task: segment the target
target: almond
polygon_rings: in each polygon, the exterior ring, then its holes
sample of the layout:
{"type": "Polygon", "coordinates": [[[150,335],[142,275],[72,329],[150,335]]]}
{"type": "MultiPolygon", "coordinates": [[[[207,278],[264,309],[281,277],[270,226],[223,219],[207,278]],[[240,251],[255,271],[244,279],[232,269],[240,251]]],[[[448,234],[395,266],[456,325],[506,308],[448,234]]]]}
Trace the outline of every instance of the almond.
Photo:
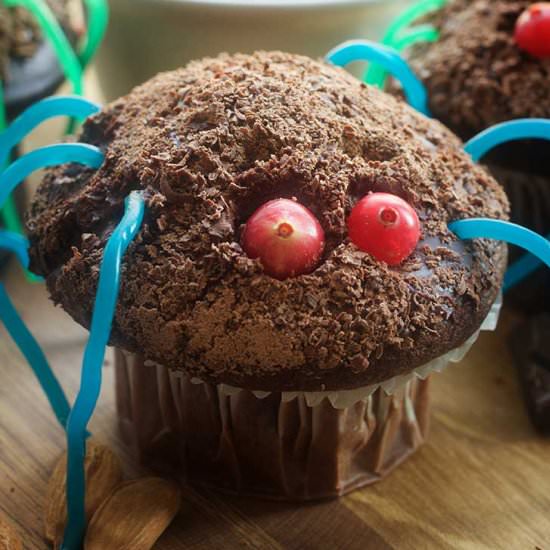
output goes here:
{"type": "MultiPolygon", "coordinates": [[[[116,455],[107,447],[89,439],[87,443],[87,451],[85,463],[86,487],[86,516],[88,521],[99,507],[109,496],[122,479],[122,467],[116,455]]],[[[57,546],[61,542],[67,519],[66,498],[66,478],[67,454],[65,453],[59,460],[48,483],[44,524],[46,539],[57,546]]]]}
{"type": "Polygon", "coordinates": [[[12,525],[7,519],[6,517],[0,514],[0,550],[23,550],[22,542],[19,536],[12,525]]]}
{"type": "Polygon", "coordinates": [[[158,539],[168,527],[179,510],[181,501],[181,494],[179,486],[172,482],[158,478],[150,477],[127,482],[120,485],[95,513],[90,521],[85,539],[84,550],[150,550],[158,539]]]}

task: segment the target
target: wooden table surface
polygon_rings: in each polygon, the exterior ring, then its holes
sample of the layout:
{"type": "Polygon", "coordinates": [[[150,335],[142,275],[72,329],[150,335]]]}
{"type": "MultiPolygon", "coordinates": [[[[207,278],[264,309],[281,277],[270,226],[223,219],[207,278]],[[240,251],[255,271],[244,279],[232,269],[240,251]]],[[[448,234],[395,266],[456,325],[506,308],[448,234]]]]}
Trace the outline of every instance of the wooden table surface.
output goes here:
{"type": "MultiPolygon", "coordinates": [[[[433,407],[431,435],[426,445],[386,480],[339,500],[301,506],[221,496],[212,491],[185,489],[183,511],[155,547],[162,550],[189,548],[212,549],[398,549],[550,549],[550,441],[538,437],[529,424],[506,346],[506,336],[518,320],[505,313],[497,333],[485,333],[466,359],[433,378],[433,407]]],[[[64,439],[31,372],[6,333],[0,329],[0,510],[11,517],[25,541],[25,549],[35,550],[48,548],[42,538],[41,513],[46,484],[52,466],[64,448],[64,439]]],[[[43,346],[69,394],[73,396],[78,382],[82,350],[87,334],[48,302],[42,285],[27,285],[16,268],[8,272],[8,290],[43,346]]],[[[91,427],[96,438],[109,442],[119,453],[130,474],[140,473],[117,438],[111,360],[107,359],[102,397],[91,427]]]]}

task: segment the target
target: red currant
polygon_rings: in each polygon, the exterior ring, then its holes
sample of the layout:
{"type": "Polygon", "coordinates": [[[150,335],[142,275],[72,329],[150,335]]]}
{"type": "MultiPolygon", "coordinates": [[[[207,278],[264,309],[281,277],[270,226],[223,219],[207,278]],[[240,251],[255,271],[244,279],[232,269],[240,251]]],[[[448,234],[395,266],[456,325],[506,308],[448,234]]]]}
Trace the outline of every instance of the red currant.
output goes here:
{"type": "Polygon", "coordinates": [[[518,46],[523,50],[536,57],[541,58],[550,57],[550,2],[542,2],[538,3],[534,3],[521,14],[517,21],[515,29],[515,39],[518,46]]]}
{"type": "Polygon", "coordinates": [[[398,196],[386,193],[371,193],[366,196],[355,205],[348,219],[348,230],[351,241],[359,248],[373,257],[390,265],[398,265],[409,256],[415,248],[420,238],[420,225],[417,213],[409,204],[398,196]]]}
{"type": "Polygon", "coordinates": [[[304,206],[292,200],[284,199],[277,199],[268,202],[256,210],[246,223],[241,240],[242,246],[248,256],[255,259],[259,258],[266,273],[280,280],[311,272],[318,263],[324,248],[324,232],[315,216],[304,206]]]}

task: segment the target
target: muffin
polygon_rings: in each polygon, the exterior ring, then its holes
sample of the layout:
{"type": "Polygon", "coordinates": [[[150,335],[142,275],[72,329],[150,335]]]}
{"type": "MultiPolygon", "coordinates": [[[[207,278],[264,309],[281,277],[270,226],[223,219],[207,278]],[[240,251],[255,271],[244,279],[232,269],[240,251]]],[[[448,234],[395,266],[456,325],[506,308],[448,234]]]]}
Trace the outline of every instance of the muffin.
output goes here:
{"type": "MultiPolygon", "coordinates": [[[[2,1],[0,8],[0,133],[4,122],[11,122],[24,110],[36,102],[54,93],[65,77],[55,49],[43,32],[34,14],[25,7],[5,7],[2,1]]],[[[46,0],[46,4],[57,19],[70,44],[74,47],[82,33],[81,21],[75,9],[80,4],[80,0],[46,0]]],[[[0,228],[5,227],[12,231],[22,232],[23,228],[19,218],[20,205],[25,202],[25,191],[21,187],[16,196],[17,202],[11,201],[0,213],[0,228]]],[[[0,251],[0,269],[4,266],[10,256],[4,251],[0,251]]],[[[95,4],[88,9],[101,9],[95,4]]],[[[101,29],[96,29],[96,35],[101,35],[101,29]]]]}
{"type": "MultiPolygon", "coordinates": [[[[54,92],[64,78],[59,66],[53,49],[45,39],[33,15],[24,7],[10,8],[0,6],[0,79],[3,85],[8,118],[11,119],[32,103],[54,92]]],[[[72,44],[76,42],[78,32],[75,20],[69,14],[69,0],[46,0],[72,44]]]]}
{"type": "MultiPolygon", "coordinates": [[[[431,113],[465,140],[495,124],[517,118],[550,118],[550,51],[543,51],[550,38],[533,22],[550,19],[550,7],[524,0],[451,0],[444,6],[426,19],[440,31],[439,41],[416,45],[406,55],[413,69],[428,89],[431,113]]],[[[485,159],[493,174],[505,188],[512,204],[512,221],[548,235],[548,224],[543,221],[550,219],[550,202],[547,189],[550,183],[550,170],[547,161],[550,144],[545,141],[518,141],[499,146],[485,159]]],[[[548,309],[547,289],[550,285],[550,275],[541,269],[507,299],[515,306],[532,313],[548,309]]],[[[514,249],[510,258],[514,260],[523,253],[514,249]]],[[[398,86],[393,85],[393,92],[398,91],[398,86]]]]}
{"type": "Polygon", "coordinates": [[[497,300],[507,259],[506,246],[489,240],[459,241],[446,225],[454,219],[482,216],[506,219],[509,207],[504,192],[491,176],[464,153],[459,139],[437,121],[430,120],[384,92],[364,85],[340,68],[296,55],[262,52],[195,61],[183,69],[159,75],[86,121],[78,140],[101,147],[106,159],[97,171],[71,164],[47,172],[28,215],[32,271],[45,277],[51,298],[84,327],[89,327],[103,250],[123,210],[123,200],[131,190],[142,189],[148,205],[143,227],[125,257],[111,343],[115,347],[118,409],[123,437],[134,446],[143,462],[195,482],[242,494],[297,500],[336,496],[379,479],[413,452],[427,436],[428,412],[428,374],[457,359],[469,348],[497,300]],[[261,259],[249,257],[243,246],[243,233],[261,207],[281,198],[306,208],[325,233],[323,253],[305,272],[276,279],[267,272],[261,259]],[[360,200],[385,192],[417,212],[421,241],[397,264],[390,265],[359,249],[348,237],[348,219],[360,200]]]}
{"type": "MultiPolygon", "coordinates": [[[[13,59],[25,59],[34,55],[44,38],[32,14],[22,7],[10,8],[2,6],[0,10],[0,66],[3,78],[5,77],[9,61],[13,59]]],[[[46,0],[47,4],[63,26],[68,28],[69,20],[67,9],[67,0],[46,0]]]]}
{"type": "Polygon", "coordinates": [[[465,140],[495,124],[516,118],[550,118],[550,95],[547,90],[550,79],[550,59],[533,56],[518,45],[515,35],[515,30],[518,19],[534,2],[526,0],[450,0],[446,5],[429,17],[428,21],[438,29],[440,36],[436,42],[419,44],[411,49],[407,56],[412,67],[428,89],[432,114],[465,140]]]}
{"type": "MultiPolygon", "coordinates": [[[[511,219],[521,224],[527,225],[534,231],[542,235],[550,235],[550,182],[548,177],[532,174],[506,168],[492,163],[490,168],[493,175],[506,191],[511,205],[511,219]]],[[[527,313],[531,316],[541,314],[550,309],[550,277],[546,269],[541,268],[528,277],[524,282],[510,289],[506,294],[506,302],[527,313]]],[[[511,246],[510,251],[510,263],[518,260],[525,254],[525,250],[511,246]]]]}

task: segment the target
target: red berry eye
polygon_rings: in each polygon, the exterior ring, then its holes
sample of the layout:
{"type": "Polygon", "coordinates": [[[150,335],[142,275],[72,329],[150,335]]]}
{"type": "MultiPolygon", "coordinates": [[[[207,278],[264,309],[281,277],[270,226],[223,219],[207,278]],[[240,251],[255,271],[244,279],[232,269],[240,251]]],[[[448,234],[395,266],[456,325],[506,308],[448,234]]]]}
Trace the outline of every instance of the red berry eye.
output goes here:
{"type": "Polygon", "coordinates": [[[359,248],[373,257],[390,265],[397,265],[407,258],[417,246],[420,236],[420,224],[416,211],[405,201],[398,196],[386,193],[373,193],[366,196],[355,205],[348,219],[348,230],[351,241],[359,248]]]}
{"type": "Polygon", "coordinates": [[[317,266],[324,248],[324,232],[315,216],[306,208],[297,202],[286,199],[278,199],[266,203],[256,210],[249,219],[245,226],[240,243],[248,256],[255,259],[259,258],[266,273],[281,280],[291,277],[311,272],[317,266]]]}
{"type": "Polygon", "coordinates": [[[535,57],[542,58],[550,57],[550,2],[540,2],[532,5],[521,14],[516,24],[514,36],[518,47],[535,57]]]}

